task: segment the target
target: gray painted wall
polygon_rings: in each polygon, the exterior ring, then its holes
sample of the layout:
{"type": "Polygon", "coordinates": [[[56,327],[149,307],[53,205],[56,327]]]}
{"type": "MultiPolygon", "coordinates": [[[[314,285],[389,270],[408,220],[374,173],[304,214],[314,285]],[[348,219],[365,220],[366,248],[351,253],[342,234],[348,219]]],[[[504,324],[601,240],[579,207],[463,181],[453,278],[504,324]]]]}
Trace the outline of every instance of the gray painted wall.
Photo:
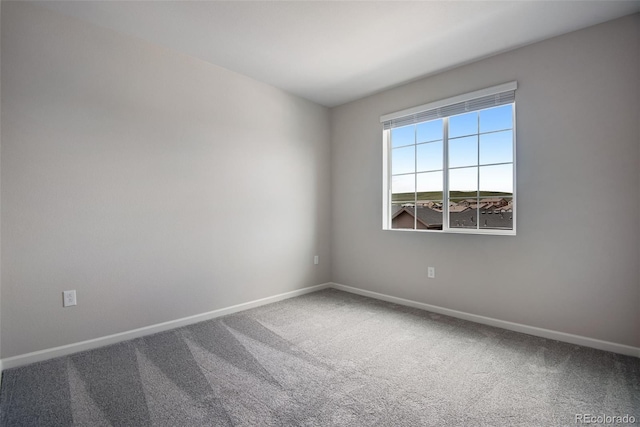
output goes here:
{"type": "Polygon", "coordinates": [[[640,209],[640,158],[639,15],[629,17],[553,39],[455,69],[336,108],[331,111],[229,71],[150,44],[62,16],[31,4],[2,2],[1,22],[1,144],[1,332],[3,358],[156,324],[332,280],[339,283],[476,314],[640,347],[640,254],[638,213],[640,209]],[[513,237],[424,234],[381,230],[381,114],[518,79],[518,235],[513,237]],[[79,306],[62,309],[61,291],[77,289],[79,306]],[[426,280],[426,266],[436,266],[437,279],[426,280]],[[320,254],[321,265],[313,266],[313,254],[320,254]]]}
{"type": "Polygon", "coordinates": [[[640,346],[640,219],[640,130],[637,117],[640,106],[640,15],[634,15],[505,53],[332,109],[332,276],[334,282],[456,310],[632,346],[640,346]],[[518,228],[516,237],[381,231],[382,152],[380,116],[384,114],[517,79],[517,154],[518,228]],[[436,279],[427,279],[427,266],[436,266],[436,279]]]}
{"type": "Polygon", "coordinates": [[[329,110],[229,71],[147,43],[59,15],[32,4],[2,2],[2,194],[2,358],[112,334],[196,314],[329,281],[330,195],[329,110]],[[77,289],[79,306],[62,309],[62,290],[77,289]],[[319,254],[321,265],[313,266],[313,255],[319,254]]]}

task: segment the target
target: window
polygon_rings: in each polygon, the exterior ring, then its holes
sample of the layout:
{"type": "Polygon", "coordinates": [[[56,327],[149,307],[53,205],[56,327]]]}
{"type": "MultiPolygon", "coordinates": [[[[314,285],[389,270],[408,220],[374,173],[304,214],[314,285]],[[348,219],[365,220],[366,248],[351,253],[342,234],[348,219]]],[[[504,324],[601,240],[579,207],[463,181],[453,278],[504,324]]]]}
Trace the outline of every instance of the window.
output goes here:
{"type": "Polygon", "coordinates": [[[383,229],[436,230],[447,232],[486,234],[515,234],[516,227],[515,190],[515,99],[516,81],[390,114],[380,117],[383,124],[384,159],[383,166],[384,184],[383,229]]]}

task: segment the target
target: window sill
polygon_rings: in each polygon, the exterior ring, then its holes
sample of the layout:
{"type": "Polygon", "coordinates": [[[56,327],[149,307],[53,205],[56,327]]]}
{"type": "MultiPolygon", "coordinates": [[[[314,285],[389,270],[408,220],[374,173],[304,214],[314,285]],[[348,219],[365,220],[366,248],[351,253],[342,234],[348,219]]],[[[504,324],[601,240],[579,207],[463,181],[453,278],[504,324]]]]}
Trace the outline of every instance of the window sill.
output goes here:
{"type": "Polygon", "coordinates": [[[471,229],[460,229],[438,230],[414,229],[403,229],[383,228],[383,231],[403,232],[424,233],[449,234],[458,234],[481,235],[506,236],[516,236],[516,230],[493,230],[471,229]]]}

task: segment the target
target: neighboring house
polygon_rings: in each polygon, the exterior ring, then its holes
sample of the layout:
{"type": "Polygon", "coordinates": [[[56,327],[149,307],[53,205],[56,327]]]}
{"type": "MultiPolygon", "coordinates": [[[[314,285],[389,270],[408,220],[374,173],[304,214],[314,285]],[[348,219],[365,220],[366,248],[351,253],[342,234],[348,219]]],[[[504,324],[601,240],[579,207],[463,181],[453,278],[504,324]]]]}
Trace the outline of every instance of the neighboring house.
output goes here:
{"type": "Polygon", "coordinates": [[[500,228],[509,229],[513,228],[513,212],[501,212],[498,210],[488,210],[486,211],[480,211],[480,220],[479,224],[481,228],[487,227],[488,228],[500,228]]]}
{"type": "Polygon", "coordinates": [[[466,206],[471,206],[475,204],[477,204],[477,199],[473,198],[474,199],[467,199],[457,202],[457,205],[466,206]]]}
{"type": "Polygon", "coordinates": [[[496,206],[498,207],[507,205],[509,202],[504,198],[486,198],[480,197],[480,199],[472,198],[461,200],[453,203],[454,205],[461,206],[476,207],[479,205],[496,206]]]}
{"type": "Polygon", "coordinates": [[[449,206],[449,213],[460,213],[473,210],[467,205],[451,204],[449,206]]]}
{"type": "Polygon", "coordinates": [[[506,206],[501,207],[501,210],[506,210],[504,211],[512,212],[513,210],[513,201],[509,201],[506,206]]]}
{"type": "Polygon", "coordinates": [[[474,203],[467,205],[472,209],[485,209],[489,207],[491,207],[491,205],[488,205],[483,203],[479,204],[474,203]]]}
{"type": "Polygon", "coordinates": [[[442,212],[443,206],[443,202],[441,201],[417,201],[417,203],[416,203],[418,207],[424,207],[438,212],[442,212]]]}
{"type": "Polygon", "coordinates": [[[449,212],[450,218],[450,227],[471,228],[477,228],[477,218],[478,214],[476,209],[467,208],[465,211],[459,212],[451,211],[449,212]]]}
{"type": "Polygon", "coordinates": [[[442,230],[442,212],[437,211],[423,206],[412,207],[406,206],[393,206],[392,211],[392,228],[397,229],[414,229],[414,221],[415,221],[417,229],[442,230]]]}
{"type": "Polygon", "coordinates": [[[489,206],[499,207],[506,206],[508,203],[506,199],[502,198],[483,198],[479,201],[484,204],[489,206]]]}
{"type": "MultiPolygon", "coordinates": [[[[465,209],[455,212],[450,210],[450,226],[456,228],[486,228],[509,229],[513,228],[513,212],[503,211],[499,209],[478,210],[467,207],[460,207],[456,207],[465,209]]],[[[430,230],[441,230],[443,221],[442,212],[437,210],[422,206],[393,206],[392,211],[392,228],[397,229],[414,229],[414,221],[417,229],[430,230]]]]}

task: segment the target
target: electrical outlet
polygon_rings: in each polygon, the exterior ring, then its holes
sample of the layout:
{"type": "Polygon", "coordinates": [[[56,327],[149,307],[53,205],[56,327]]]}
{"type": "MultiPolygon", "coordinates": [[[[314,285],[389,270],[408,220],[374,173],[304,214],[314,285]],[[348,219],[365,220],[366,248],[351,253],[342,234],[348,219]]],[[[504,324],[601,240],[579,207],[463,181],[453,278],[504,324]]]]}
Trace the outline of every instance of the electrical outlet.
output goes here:
{"type": "Polygon", "coordinates": [[[75,290],[70,290],[68,291],[63,291],[63,307],[73,306],[77,305],[76,292],[75,290]]]}
{"type": "Polygon", "coordinates": [[[435,278],[435,267],[428,267],[428,278],[435,278]]]}
{"type": "Polygon", "coordinates": [[[319,257],[320,256],[316,255],[314,257],[314,264],[317,265],[319,264],[319,257]]]}

